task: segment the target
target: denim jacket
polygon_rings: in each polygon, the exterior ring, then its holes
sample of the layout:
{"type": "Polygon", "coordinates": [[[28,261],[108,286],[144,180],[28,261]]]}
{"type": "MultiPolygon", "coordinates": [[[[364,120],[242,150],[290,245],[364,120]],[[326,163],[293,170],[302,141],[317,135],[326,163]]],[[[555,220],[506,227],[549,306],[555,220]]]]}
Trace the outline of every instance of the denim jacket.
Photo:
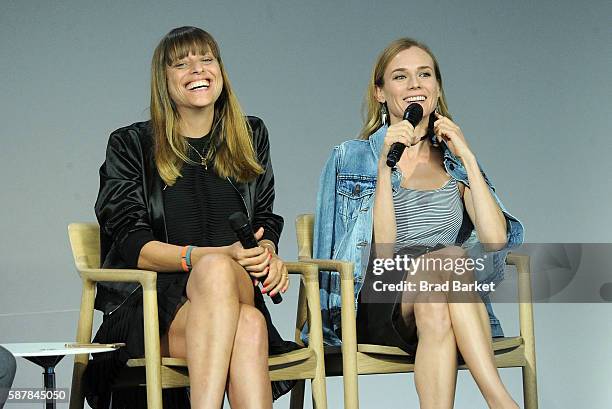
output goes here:
{"type": "MultiPolygon", "coordinates": [[[[357,298],[362,286],[369,257],[373,226],[373,211],[378,161],[387,127],[383,126],[370,136],[369,140],[349,140],[334,148],[323,170],[320,178],[315,217],[313,253],[314,258],[343,260],[354,262],[355,306],[357,310],[357,298]]],[[[502,250],[485,254],[483,247],[477,240],[474,227],[466,212],[456,242],[466,248],[470,257],[482,257],[485,261],[485,269],[475,277],[478,281],[499,283],[503,278],[506,255],[509,249],[519,245],[523,242],[524,229],[521,223],[507,211],[499,199],[491,182],[481,169],[484,178],[493,196],[503,213],[507,223],[507,245],[502,250]]],[[[320,273],[320,295],[325,344],[341,345],[340,313],[341,303],[339,273],[324,271],[320,273]]],[[[443,143],[444,167],[450,176],[469,187],[467,172],[460,160],[443,143]]],[[[501,326],[494,314],[487,294],[481,294],[489,315],[493,337],[504,336],[501,326]]],[[[392,188],[394,193],[399,187],[402,176],[397,168],[392,171],[392,188]]],[[[306,328],[302,333],[302,338],[306,341],[306,328]]]]}

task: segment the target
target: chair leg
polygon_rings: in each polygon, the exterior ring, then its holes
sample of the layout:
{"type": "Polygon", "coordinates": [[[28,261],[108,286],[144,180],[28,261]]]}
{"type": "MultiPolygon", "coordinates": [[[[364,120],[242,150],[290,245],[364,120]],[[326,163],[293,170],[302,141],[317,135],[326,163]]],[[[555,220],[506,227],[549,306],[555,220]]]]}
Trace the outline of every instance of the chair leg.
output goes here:
{"type": "Polygon", "coordinates": [[[359,409],[358,388],[358,384],[357,379],[358,377],[357,373],[347,375],[343,375],[344,391],[344,398],[345,402],[344,405],[344,409],[359,409]]]}
{"type": "Polygon", "coordinates": [[[161,359],[160,346],[159,327],[157,313],[158,309],[157,300],[157,296],[155,279],[143,283],[143,303],[144,325],[145,332],[144,336],[146,379],[147,405],[149,409],[162,409],[162,403],[161,359]]]}
{"type": "MultiPolygon", "coordinates": [[[[93,322],[93,314],[95,294],[95,285],[93,281],[83,278],[83,285],[78,327],[77,332],[76,341],[80,343],[90,343],[91,339],[93,322]]],[[[74,357],[72,384],[69,405],[69,409],[84,409],[84,399],[82,380],[85,370],[89,362],[89,354],[79,354],[74,357]]]]}
{"type": "Polygon", "coordinates": [[[325,376],[321,379],[313,379],[311,382],[313,409],[327,409],[327,404],[326,387],[325,376]]]}
{"type": "Polygon", "coordinates": [[[77,361],[82,355],[75,356],[75,361],[73,371],[73,379],[72,383],[73,387],[70,394],[69,409],[84,409],[84,396],[82,392],[81,380],[84,372],[87,365],[88,355],[84,355],[85,357],[84,361],[81,359],[77,361]]]}
{"type": "Polygon", "coordinates": [[[517,267],[519,287],[519,311],[520,333],[523,338],[525,347],[525,365],[522,369],[523,381],[524,405],[526,409],[537,409],[538,405],[537,392],[537,382],[536,359],[533,310],[531,287],[531,282],[530,261],[529,256],[523,255],[514,255],[514,263],[517,267]]]}
{"type": "Polygon", "coordinates": [[[523,383],[524,405],[525,409],[538,409],[537,384],[537,379],[535,367],[531,366],[528,362],[528,364],[522,368],[523,379],[523,383]]]}
{"type": "Polygon", "coordinates": [[[305,384],[305,380],[298,380],[295,386],[291,389],[290,405],[290,409],[303,409],[304,403],[305,384]]]}

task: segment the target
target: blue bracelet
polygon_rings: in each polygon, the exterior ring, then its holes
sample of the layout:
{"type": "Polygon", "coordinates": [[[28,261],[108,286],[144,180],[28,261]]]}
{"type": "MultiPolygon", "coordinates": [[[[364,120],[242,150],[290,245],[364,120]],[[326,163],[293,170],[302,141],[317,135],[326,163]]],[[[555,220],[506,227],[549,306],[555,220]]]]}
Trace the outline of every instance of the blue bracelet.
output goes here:
{"type": "Polygon", "coordinates": [[[192,250],[197,246],[189,245],[187,248],[185,256],[185,261],[187,265],[189,271],[193,270],[192,269],[192,265],[191,256],[192,250]]]}

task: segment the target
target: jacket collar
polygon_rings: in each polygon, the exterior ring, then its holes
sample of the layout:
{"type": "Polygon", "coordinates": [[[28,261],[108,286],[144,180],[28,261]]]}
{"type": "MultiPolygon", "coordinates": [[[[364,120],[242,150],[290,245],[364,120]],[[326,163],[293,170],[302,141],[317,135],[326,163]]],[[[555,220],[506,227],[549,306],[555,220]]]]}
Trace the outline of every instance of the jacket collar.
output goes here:
{"type": "Polygon", "coordinates": [[[376,158],[378,158],[382,149],[384,138],[386,134],[388,127],[387,125],[383,125],[371,135],[370,134],[369,140],[371,148],[376,158]]]}
{"type": "MultiPolygon", "coordinates": [[[[369,137],[370,146],[376,158],[378,158],[380,155],[388,126],[384,125],[377,130],[369,137]]],[[[442,145],[444,159],[446,163],[446,161],[450,161],[456,164],[461,164],[458,158],[451,152],[446,143],[442,142],[441,147],[442,145]]],[[[435,136],[432,132],[431,141],[434,142],[435,140],[435,136]]]]}

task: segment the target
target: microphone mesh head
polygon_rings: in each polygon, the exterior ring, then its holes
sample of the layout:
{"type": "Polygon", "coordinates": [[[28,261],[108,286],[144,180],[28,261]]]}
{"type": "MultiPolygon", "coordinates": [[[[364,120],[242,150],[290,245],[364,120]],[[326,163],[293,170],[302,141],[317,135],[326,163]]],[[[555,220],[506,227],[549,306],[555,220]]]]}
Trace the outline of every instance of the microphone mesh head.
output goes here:
{"type": "Polygon", "coordinates": [[[240,229],[244,226],[250,223],[246,215],[242,212],[236,212],[231,215],[230,215],[228,219],[232,230],[236,231],[240,229]]]}
{"type": "Polygon", "coordinates": [[[409,104],[404,113],[404,119],[409,121],[413,127],[416,127],[418,123],[422,120],[423,114],[423,109],[421,105],[417,103],[409,104]]]}

